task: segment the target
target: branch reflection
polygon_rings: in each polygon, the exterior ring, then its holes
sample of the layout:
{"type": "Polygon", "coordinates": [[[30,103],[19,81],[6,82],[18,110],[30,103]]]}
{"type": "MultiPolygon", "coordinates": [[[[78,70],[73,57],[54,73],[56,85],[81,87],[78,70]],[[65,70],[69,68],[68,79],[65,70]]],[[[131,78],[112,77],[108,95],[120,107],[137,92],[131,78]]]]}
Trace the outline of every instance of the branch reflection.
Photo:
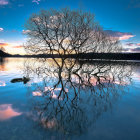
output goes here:
{"type": "Polygon", "coordinates": [[[95,122],[102,113],[112,108],[113,104],[121,95],[125,93],[127,85],[131,83],[132,66],[124,63],[108,62],[110,63],[100,62],[89,62],[72,59],[54,59],[44,59],[37,59],[27,60],[25,63],[25,73],[26,77],[30,77],[32,80],[28,85],[29,93],[32,93],[32,117],[37,121],[45,128],[62,132],[66,134],[74,133],[79,134],[87,130],[90,124],[95,122]]]}

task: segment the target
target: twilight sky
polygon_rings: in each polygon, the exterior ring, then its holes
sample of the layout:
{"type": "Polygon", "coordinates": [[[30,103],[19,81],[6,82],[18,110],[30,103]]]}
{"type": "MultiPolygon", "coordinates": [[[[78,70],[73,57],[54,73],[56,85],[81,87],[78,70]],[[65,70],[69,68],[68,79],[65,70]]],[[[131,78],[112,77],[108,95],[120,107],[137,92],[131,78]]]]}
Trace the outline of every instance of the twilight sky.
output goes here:
{"type": "Polygon", "coordinates": [[[0,47],[4,47],[7,52],[14,54],[24,54],[24,50],[22,46],[22,45],[26,40],[26,36],[22,33],[24,29],[24,24],[31,14],[39,11],[42,9],[48,9],[52,8],[57,9],[61,8],[68,7],[72,9],[79,9],[79,8],[86,11],[89,11],[95,14],[95,18],[106,31],[107,32],[113,36],[118,37],[121,41],[126,51],[140,52],[140,0],[0,0],[0,47]]]}

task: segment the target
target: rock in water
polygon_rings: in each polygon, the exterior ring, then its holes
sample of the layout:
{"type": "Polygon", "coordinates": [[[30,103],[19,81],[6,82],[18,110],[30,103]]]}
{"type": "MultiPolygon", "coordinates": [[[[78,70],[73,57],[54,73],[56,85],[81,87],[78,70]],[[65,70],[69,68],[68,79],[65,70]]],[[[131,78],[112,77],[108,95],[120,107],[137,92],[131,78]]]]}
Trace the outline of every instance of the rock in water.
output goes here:
{"type": "Polygon", "coordinates": [[[25,85],[29,80],[30,82],[30,78],[24,77],[22,78],[16,78],[11,80],[11,83],[23,82],[25,85]]]}

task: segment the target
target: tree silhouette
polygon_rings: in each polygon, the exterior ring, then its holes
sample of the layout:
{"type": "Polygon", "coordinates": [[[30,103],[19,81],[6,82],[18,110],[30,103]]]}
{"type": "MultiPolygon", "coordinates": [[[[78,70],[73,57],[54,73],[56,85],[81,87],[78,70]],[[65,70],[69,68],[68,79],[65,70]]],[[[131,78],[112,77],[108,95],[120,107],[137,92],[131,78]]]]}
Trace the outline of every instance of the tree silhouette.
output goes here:
{"type": "Polygon", "coordinates": [[[69,54],[76,54],[77,56],[81,53],[96,52],[117,52],[121,50],[121,45],[120,45],[118,40],[113,38],[109,34],[105,33],[101,26],[95,21],[95,17],[92,13],[79,10],[71,10],[67,8],[59,10],[43,10],[38,14],[34,14],[30,17],[25,25],[25,28],[24,33],[28,36],[28,40],[25,46],[25,50],[26,49],[28,53],[43,54],[59,54],[59,56],[61,56],[69,54]]]}

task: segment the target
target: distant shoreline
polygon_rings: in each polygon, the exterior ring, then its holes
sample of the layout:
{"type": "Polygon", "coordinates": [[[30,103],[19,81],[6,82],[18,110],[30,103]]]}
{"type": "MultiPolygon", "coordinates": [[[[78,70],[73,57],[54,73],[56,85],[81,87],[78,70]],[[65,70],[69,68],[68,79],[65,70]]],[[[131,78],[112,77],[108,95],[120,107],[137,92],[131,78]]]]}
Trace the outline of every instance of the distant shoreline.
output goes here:
{"type": "Polygon", "coordinates": [[[140,60],[140,53],[87,53],[83,54],[83,53],[76,55],[77,54],[64,55],[62,56],[61,54],[61,56],[57,54],[52,55],[50,54],[46,54],[30,55],[14,55],[8,54],[4,52],[0,51],[0,57],[14,57],[21,58],[19,57],[24,58],[72,58],[77,59],[98,60],[125,60],[123,61],[128,60],[140,60]]]}
{"type": "Polygon", "coordinates": [[[87,54],[83,54],[75,55],[76,54],[66,55],[60,56],[56,54],[55,55],[51,55],[47,54],[48,55],[43,54],[35,55],[8,55],[3,57],[19,57],[34,58],[68,58],[83,59],[93,59],[97,60],[95,59],[106,60],[140,60],[140,53],[85,53],[87,54]]]}

